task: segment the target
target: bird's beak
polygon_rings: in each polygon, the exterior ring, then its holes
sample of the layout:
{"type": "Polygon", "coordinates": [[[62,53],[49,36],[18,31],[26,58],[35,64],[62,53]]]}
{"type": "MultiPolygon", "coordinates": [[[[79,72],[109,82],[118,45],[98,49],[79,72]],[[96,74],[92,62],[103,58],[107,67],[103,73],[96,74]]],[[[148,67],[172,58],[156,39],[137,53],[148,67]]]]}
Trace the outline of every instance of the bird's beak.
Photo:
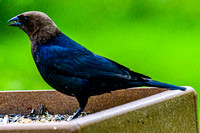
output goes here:
{"type": "Polygon", "coordinates": [[[22,25],[19,21],[19,19],[17,15],[16,17],[14,17],[9,20],[8,21],[8,22],[12,22],[12,21],[14,22],[8,25],[10,26],[14,26],[18,27],[22,25]]]}

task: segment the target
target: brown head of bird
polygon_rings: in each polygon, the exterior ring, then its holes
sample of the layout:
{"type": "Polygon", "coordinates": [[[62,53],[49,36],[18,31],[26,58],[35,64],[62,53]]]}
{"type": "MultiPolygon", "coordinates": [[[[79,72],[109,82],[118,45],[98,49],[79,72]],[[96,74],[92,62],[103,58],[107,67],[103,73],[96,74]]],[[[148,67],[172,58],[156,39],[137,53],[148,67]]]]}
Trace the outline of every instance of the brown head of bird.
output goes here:
{"type": "Polygon", "coordinates": [[[45,41],[52,37],[57,36],[60,32],[60,31],[56,25],[50,18],[50,17],[43,13],[38,11],[30,11],[18,15],[9,20],[8,22],[14,22],[8,25],[13,26],[14,26],[18,27],[24,31],[25,32],[26,32],[29,37],[31,41],[35,41],[38,43],[44,42],[45,41]]]}

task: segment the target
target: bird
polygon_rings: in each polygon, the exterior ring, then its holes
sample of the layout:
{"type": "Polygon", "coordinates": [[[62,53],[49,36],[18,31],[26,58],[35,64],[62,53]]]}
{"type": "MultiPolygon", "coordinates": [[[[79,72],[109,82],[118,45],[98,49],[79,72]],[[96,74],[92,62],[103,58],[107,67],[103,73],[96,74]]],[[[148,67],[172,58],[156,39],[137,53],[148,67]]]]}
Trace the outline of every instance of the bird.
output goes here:
{"type": "Polygon", "coordinates": [[[31,49],[32,55],[38,70],[45,82],[58,91],[67,95],[72,96],[76,98],[79,104],[79,108],[73,116],[72,119],[77,118],[85,108],[87,104],[88,100],[90,96],[98,95],[121,89],[127,89],[133,87],[139,87],[144,86],[157,87],[169,89],[174,90],[180,90],[184,91],[187,89],[185,87],[177,86],[153,80],[148,76],[135,72],[124,66],[114,61],[104,57],[96,54],[92,52],[83,46],[73,40],[60,31],[59,29],[49,16],[42,12],[38,11],[29,11],[20,14],[10,19],[8,22],[12,22],[8,25],[11,26],[18,27],[22,30],[29,36],[31,43],[31,49]]]}

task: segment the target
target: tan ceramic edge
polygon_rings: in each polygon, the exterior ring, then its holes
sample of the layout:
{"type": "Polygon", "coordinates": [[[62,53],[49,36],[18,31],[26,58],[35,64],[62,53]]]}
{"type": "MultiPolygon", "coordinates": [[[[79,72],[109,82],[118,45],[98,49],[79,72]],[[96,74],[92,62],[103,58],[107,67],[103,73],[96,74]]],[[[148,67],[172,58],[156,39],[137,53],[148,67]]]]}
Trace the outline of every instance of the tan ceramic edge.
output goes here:
{"type": "MultiPolygon", "coordinates": [[[[14,124],[4,125],[0,125],[0,130],[5,130],[3,131],[10,130],[8,131],[21,130],[61,130],[65,129],[69,131],[76,131],[80,130],[80,128],[103,120],[129,112],[129,111],[139,109],[143,107],[151,105],[157,103],[183,95],[189,93],[193,92],[196,96],[196,94],[195,90],[191,87],[187,86],[187,91],[174,90],[170,90],[163,92],[138,100],[122,105],[112,108],[102,111],[96,113],[68,122],[56,122],[52,123],[32,124],[14,124]]],[[[40,90],[43,91],[55,91],[53,90],[40,90]]],[[[39,90],[35,90],[33,91],[37,91],[39,90]]],[[[14,92],[16,91],[11,91],[14,92]]],[[[23,91],[26,92],[28,91],[23,91]]]]}
{"type": "Polygon", "coordinates": [[[186,91],[174,90],[170,90],[159,93],[151,96],[134,101],[126,104],[115,107],[102,111],[86,116],[76,120],[73,120],[73,122],[75,122],[82,127],[89,125],[95,122],[101,121],[107,119],[111,117],[118,116],[118,115],[126,113],[132,110],[136,110],[147,106],[161,102],[176,97],[189,93],[194,93],[196,96],[196,94],[195,90],[191,87],[187,86],[184,86],[188,89],[186,91]]]}

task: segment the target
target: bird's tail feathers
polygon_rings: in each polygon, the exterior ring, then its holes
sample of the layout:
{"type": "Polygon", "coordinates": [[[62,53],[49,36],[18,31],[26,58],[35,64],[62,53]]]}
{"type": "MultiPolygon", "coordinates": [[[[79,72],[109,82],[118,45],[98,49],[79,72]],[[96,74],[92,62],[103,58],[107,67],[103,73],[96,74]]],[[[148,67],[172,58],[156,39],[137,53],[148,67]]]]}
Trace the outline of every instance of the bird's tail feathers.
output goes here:
{"type": "Polygon", "coordinates": [[[185,91],[187,89],[184,87],[182,87],[169,84],[160,82],[158,81],[150,80],[146,80],[145,83],[147,86],[155,87],[159,87],[168,89],[177,90],[181,90],[185,91]]]}

